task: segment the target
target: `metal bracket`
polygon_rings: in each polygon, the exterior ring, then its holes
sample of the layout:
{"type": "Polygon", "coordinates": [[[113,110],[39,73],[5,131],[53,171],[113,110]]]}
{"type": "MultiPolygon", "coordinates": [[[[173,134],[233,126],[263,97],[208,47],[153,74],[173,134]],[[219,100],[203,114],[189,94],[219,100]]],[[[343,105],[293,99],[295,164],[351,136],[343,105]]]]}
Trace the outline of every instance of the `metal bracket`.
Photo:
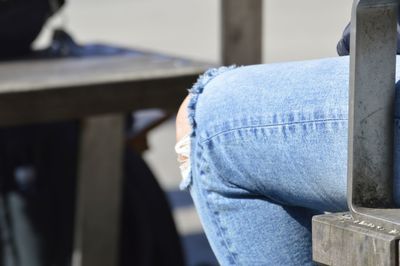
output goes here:
{"type": "Polygon", "coordinates": [[[364,265],[399,265],[400,213],[400,209],[395,207],[393,199],[393,158],[395,85],[396,61],[397,20],[398,0],[354,0],[351,25],[350,66],[349,122],[348,163],[348,205],[350,212],[343,214],[334,214],[317,216],[313,218],[313,258],[316,262],[328,265],[364,265]]]}
{"type": "Polygon", "coordinates": [[[396,27],[398,4],[398,0],[355,0],[353,8],[350,54],[350,85],[349,108],[348,183],[348,205],[351,212],[357,219],[365,220],[386,228],[400,229],[400,210],[394,209],[393,196],[393,127],[395,92],[396,39],[397,35],[396,27]]]}

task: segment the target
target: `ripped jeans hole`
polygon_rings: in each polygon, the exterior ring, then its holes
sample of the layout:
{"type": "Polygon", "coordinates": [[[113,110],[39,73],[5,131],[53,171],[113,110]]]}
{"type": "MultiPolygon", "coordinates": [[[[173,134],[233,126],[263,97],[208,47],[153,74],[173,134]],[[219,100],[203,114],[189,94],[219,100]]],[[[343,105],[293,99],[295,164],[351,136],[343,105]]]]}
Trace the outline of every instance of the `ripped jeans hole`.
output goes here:
{"type": "Polygon", "coordinates": [[[181,174],[183,180],[187,179],[190,173],[190,134],[187,134],[180,140],[176,143],[175,148],[175,152],[176,152],[178,156],[177,161],[179,162],[179,166],[181,174]]]}

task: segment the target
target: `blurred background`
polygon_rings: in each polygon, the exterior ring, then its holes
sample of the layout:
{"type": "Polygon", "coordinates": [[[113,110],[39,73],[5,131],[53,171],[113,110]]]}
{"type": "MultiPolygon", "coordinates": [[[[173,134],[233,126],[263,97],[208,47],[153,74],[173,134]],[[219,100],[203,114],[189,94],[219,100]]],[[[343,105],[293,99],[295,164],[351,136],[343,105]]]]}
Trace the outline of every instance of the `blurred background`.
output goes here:
{"type": "MultiPolygon", "coordinates": [[[[213,0],[72,0],[67,0],[61,11],[49,20],[40,35],[34,43],[36,49],[48,47],[54,29],[62,26],[79,43],[105,43],[130,48],[137,48],[165,53],[171,55],[220,64],[221,56],[220,1],[213,0]]],[[[264,0],[263,13],[263,62],[268,63],[336,56],[336,45],[344,28],[349,21],[352,1],[346,0],[303,0],[299,1],[287,0],[264,0]]],[[[180,174],[173,147],[175,143],[174,119],[170,118],[148,134],[149,148],[143,156],[167,195],[173,210],[173,216],[184,247],[187,265],[218,265],[204,235],[198,218],[188,193],[179,191],[180,174]]],[[[187,84],[188,89],[192,84],[187,84]]]]}
{"type": "MultiPolygon", "coordinates": [[[[62,24],[78,43],[99,42],[162,52],[172,55],[216,63],[220,62],[221,53],[220,2],[215,0],[68,0],[62,11],[50,20],[35,43],[35,47],[45,47],[49,42],[52,30],[62,24]]],[[[300,1],[286,0],[264,0],[263,21],[263,63],[311,59],[336,56],[336,45],[345,26],[349,21],[352,1],[344,0],[304,0],[300,1]]],[[[179,191],[180,174],[173,147],[175,143],[174,119],[170,119],[149,133],[149,149],[145,154],[145,158],[170,200],[177,228],[182,237],[188,265],[218,265],[202,232],[202,228],[188,193],[179,191]]]]}
{"type": "MultiPolygon", "coordinates": [[[[220,1],[214,0],[171,0],[167,1],[157,0],[69,0],[61,13],[53,18],[35,43],[36,47],[44,46],[49,40],[52,27],[63,24],[77,41],[84,43],[98,41],[119,44],[129,47],[139,47],[181,56],[213,62],[219,62],[220,56],[220,1]]],[[[332,56],[336,56],[335,46],[344,28],[350,18],[352,1],[344,0],[330,1],[326,0],[306,0],[302,1],[280,0],[264,0],[263,20],[263,58],[265,63],[282,61],[299,60],[332,56]]]]}

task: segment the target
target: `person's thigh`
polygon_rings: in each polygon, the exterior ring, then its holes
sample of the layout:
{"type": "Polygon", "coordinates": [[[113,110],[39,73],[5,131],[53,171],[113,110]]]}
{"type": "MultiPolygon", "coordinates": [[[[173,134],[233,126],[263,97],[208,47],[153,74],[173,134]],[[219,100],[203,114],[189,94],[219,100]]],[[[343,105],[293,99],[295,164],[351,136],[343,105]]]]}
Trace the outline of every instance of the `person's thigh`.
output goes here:
{"type": "Polygon", "coordinates": [[[192,126],[191,143],[191,171],[182,185],[189,187],[212,247],[222,265],[311,265],[311,240],[310,227],[312,215],[323,211],[346,211],[347,134],[349,61],[347,57],[335,58],[302,62],[252,66],[233,69],[222,69],[209,71],[193,86],[189,108],[189,118],[192,126]]]}
{"type": "MultiPolygon", "coordinates": [[[[332,211],[345,209],[347,142],[348,90],[348,58],[343,58],[330,59],[291,63],[249,66],[226,71],[210,80],[198,96],[194,107],[190,114],[195,122],[191,156],[194,164],[202,159],[207,160],[206,166],[227,184],[240,187],[280,204],[332,211]]],[[[217,176],[212,176],[203,181],[211,189],[217,176]]],[[[193,165],[192,177],[201,179],[195,171],[197,165],[193,165]]]]}

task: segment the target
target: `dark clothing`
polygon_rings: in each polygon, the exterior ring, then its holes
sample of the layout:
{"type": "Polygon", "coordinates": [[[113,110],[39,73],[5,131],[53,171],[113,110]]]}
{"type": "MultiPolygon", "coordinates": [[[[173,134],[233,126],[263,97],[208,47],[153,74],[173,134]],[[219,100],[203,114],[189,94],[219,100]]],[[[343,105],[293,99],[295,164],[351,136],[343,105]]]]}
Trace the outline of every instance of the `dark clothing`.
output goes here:
{"type": "Polygon", "coordinates": [[[60,8],[64,4],[64,0],[2,0],[0,3],[0,58],[18,56],[29,53],[31,44],[40,32],[47,19],[60,8]]]}
{"type": "Polygon", "coordinates": [[[349,55],[350,51],[350,22],[345,28],[343,32],[342,37],[339,41],[337,45],[337,52],[339,56],[344,56],[349,55]]]}
{"type": "MultiPolygon", "coordinates": [[[[72,252],[77,170],[77,162],[79,142],[79,125],[75,122],[64,122],[8,128],[0,128],[0,182],[5,216],[0,216],[2,247],[3,258],[0,258],[0,266],[5,261],[13,261],[13,263],[5,263],[5,266],[13,265],[70,266],[72,252]],[[34,170],[29,175],[20,173],[28,169],[34,170]],[[26,224],[31,230],[23,229],[26,224]]],[[[125,266],[135,265],[142,266],[153,266],[184,265],[182,251],[166,198],[150,170],[140,156],[127,148],[125,152],[124,167],[123,194],[120,265],[125,266]]]]}

